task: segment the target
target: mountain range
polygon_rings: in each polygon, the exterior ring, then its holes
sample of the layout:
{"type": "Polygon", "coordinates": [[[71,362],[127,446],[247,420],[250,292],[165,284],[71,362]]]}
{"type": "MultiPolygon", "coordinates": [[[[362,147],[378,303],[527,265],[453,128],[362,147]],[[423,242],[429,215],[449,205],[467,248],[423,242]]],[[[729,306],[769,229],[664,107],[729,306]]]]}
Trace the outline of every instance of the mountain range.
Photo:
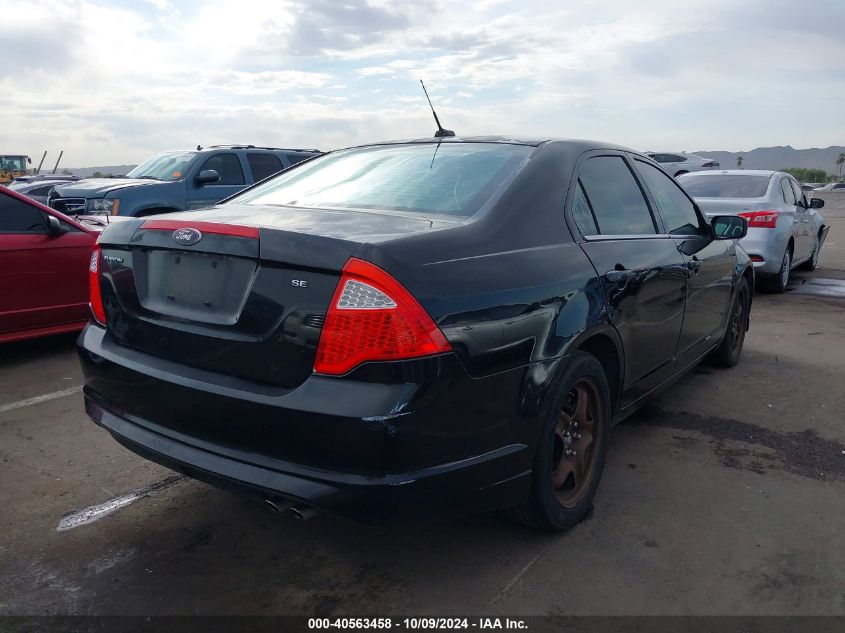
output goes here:
{"type": "Polygon", "coordinates": [[[735,170],[737,157],[743,156],[743,169],[759,169],[776,170],[793,167],[821,169],[830,174],[834,174],[838,172],[836,161],[839,154],[845,152],[845,146],[833,146],[826,148],[797,149],[788,146],[763,147],[744,152],[732,152],[715,150],[697,151],[691,153],[718,160],[722,168],[735,170]]]}

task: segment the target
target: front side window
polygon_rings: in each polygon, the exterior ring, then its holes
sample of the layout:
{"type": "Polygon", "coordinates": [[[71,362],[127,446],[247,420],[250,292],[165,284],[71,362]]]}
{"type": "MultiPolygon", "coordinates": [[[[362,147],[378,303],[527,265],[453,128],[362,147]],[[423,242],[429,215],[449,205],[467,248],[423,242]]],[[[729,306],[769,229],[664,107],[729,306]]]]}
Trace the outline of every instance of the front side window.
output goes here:
{"type": "Polygon", "coordinates": [[[194,151],[184,151],[182,152],[164,152],[151,157],[127,173],[125,177],[166,181],[176,181],[184,177],[190,164],[198,153],[194,151]]]}
{"type": "Polygon", "coordinates": [[[511,144],[443,142],[375,146],[342,150],[321,156],[295,169],[284,172],[264,183],[232,199],[231,203],[366,210],[371,209],[468,217],[474,214],[531,153],[535,147],[511,144]]]}
{"type": "Polygon", "coordinates": [[[0,158],[0,169],[7,171],[26,171],[26,158],[22,156],[8,156],[0,158]]]}
{"type": "Polygon", "coordinates": [[[22,201],[7,195],[0,194],[0,233],[11,233],[15,234],[30,233],[46,233],[40,210],[22,201]]]}
{"type": "Polygon", "coordinates": [[[220,180],[212,184],[221,185],[241,185],[245,184],[244,174],[239,160],[237,155],[233,153],[220,153],[212,156],[206,160],[204,164],[200,167],[199,172],[206,170],[215,170],[220,176],[220,180]]]}
{"type": "Polygon", "coordinates": [[[700,221],[693,204],[680,188],[675,181],[653,166],[643,161],[637,160],[636,165],[654,199],[668,233],[676,235],[697,235],[701,230],[700,221]]]}
{"type": "Polygon", "coordinates": [[[593,212],[599,233],[603,235],[644,235],[657,233],[656,227],[649,208],[641,190],[625,160],[618,156],[598,156],[586,160],[581,167],[580,178],[587,199],[593,212]]]}

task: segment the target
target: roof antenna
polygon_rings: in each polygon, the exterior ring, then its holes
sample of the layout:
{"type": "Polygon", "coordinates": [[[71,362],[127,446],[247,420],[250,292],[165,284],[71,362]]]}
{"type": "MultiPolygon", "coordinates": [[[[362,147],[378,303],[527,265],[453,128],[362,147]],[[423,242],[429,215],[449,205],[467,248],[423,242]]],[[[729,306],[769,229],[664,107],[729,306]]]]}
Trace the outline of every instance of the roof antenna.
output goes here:
{"type": "Polygon", "coordinates": [[[424,84],[422,80],[420,79],[421,84],[431,109],[436,123],[439,129],[434,133],[435,138],[451,137],[455,137],[455,132],[443,128],[434,109],[424,84]]]}

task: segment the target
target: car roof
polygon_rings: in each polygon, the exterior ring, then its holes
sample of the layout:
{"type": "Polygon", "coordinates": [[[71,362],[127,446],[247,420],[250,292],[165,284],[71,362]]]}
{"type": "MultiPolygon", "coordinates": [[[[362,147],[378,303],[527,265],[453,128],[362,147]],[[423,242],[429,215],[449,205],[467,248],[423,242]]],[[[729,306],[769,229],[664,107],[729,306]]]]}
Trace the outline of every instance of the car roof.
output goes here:
{"type": "Polygon", "coordinates": [[[744,170],[735,169],[731,170],[719,170],[699,171],[693,172],[679,176],[679,178],[693,176],[709,176],[732,175],[765,176],[770,177],[776,174],[789,175],[788,173],[769,170],[744,170]]]}
{"type": "Polygon", "coordinates": [[[607,149],[634,153],[644,155],[642,152],[626,147],[605,142],[580,139],[573,139],[549,137],[532,137],[493,135],[485,135],[483,136],[428,137],[408,139],[400,139],[359,145],[353,147],[357,148],[407,144],[472,143],[506,144],[538,147],[544,145],[553,144],[566,147],[574,152],[581,153],[585,151],[597,149],[607,149]]]}

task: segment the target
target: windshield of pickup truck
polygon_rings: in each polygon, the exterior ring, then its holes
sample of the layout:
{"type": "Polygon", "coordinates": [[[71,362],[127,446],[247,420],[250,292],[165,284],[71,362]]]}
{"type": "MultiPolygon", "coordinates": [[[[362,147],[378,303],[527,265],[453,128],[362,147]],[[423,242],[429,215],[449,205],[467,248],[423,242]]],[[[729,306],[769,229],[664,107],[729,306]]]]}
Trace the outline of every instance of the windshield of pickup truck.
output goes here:
{"type": "Polygon", "coordinates": [[[177,181],[185,176],[188,166],[197,155],[197,151],[181,151],[179,152],[164,152],[153,156],[136,167],[126,174],[126,178],[136,178],[166,181],[177,181]]]}
{"type": "Polygon", "coordinates": [[[231,203],[333,208],[364,210],[369,209],[469,217],[482,207],[535,148],[512,144],[444,142],[375,146],[337,151],[295,167],[232,199],[231,203]]]}

